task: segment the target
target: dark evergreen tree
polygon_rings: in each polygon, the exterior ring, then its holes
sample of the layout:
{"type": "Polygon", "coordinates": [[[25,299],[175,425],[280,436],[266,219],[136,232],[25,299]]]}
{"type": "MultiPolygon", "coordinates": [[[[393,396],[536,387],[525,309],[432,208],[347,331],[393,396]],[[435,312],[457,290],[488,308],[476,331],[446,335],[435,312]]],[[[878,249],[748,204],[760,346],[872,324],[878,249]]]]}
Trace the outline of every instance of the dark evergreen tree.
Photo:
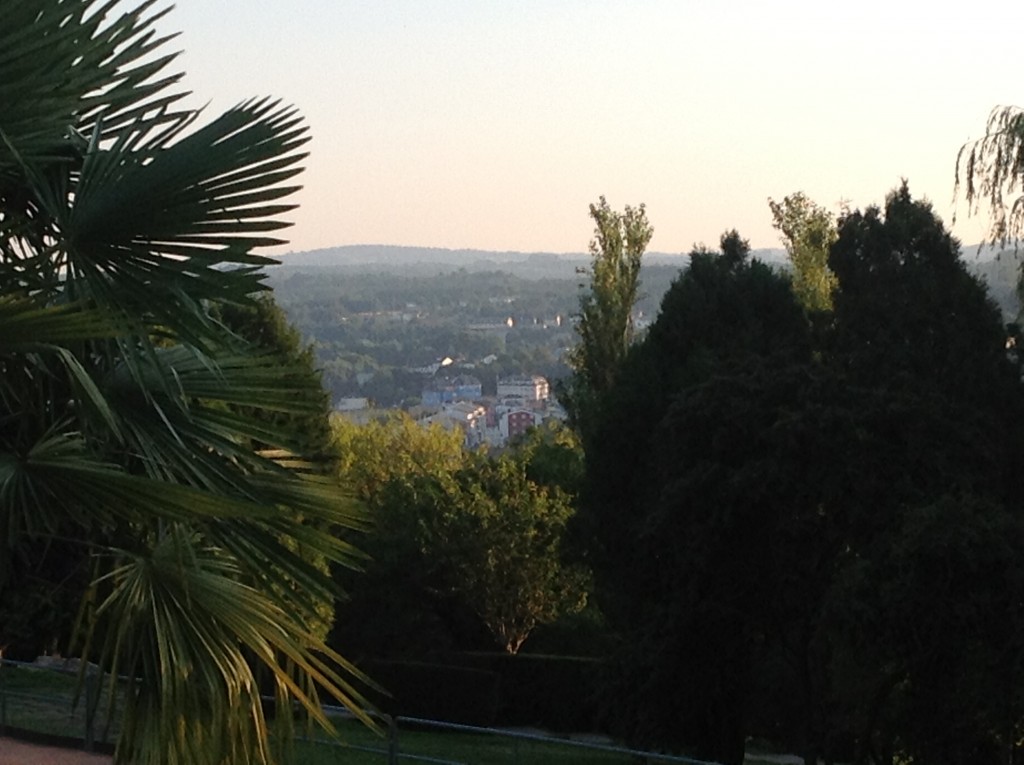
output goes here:
{"type": "Polygon", "coordinates": [[[889,196],[885,209],[851,213],[842,220],[829,263],[839,282],[831,318],[811,329],[784,276],[748,259],[737,236],[724,237],[721,255],[701,252],[665,297],[659,319],[627,359],[609,393],[599,401],[599,424],[585,443],[587,475],[580,521],[582,538],[591,538],[600,602],[623,642],[611,688],[622,730],[643,744],[687,749],[703,759],[739,763],[746,735],[758,732],[817,758],[889,761],[897,754],[938,763],[990,758],[1011,749],[1021,706],[1002,678],[1019,670],[1010,658],[1023,637],[1012,597],[995,590],[1002,579],[1015,588],[1024,568],[1001,552],[990,562],[973,558],[1001,529],[1012,536],[1020,523],[1021,396],[1018,372],[1006,359],[999,314],[957,257],[958,247],[926,205],[912,200],[905,186],[889,196]],[[947,543],[938,515],[960,525],[963,540],[948,564],[964,584],[923,599],[928,561],[947,543]],[[970,615],[956,631],[914,629],[937,607],[970,615]],[[929,744],[929,730],[962,731],[962,747],[950,735],[929,744]],[[945,663],[957,675],[942,683],[928,677],[945,663]]]}
{"type": "MultiPolygon", "coordinates": [[[[679,463],[680,450],[709,434],[707,423],[679,422],[679,413],[717,381],[760,366],[782,370],[807,358],[810,349],[803,311],[793,296],[786,278],[748,257],[749,247],[734,231],[722,237],[720,253],[694,251],[690,265],[664,297],[661,313],[645,339],[631,351],[612,389],[600,400],[598,425],[585,441],[587,469],[581,536],[596,541],[592,551],[601,602],[611,624],[625,638],[619,658],[623,682],[612,685],[624,734],[643,745],[691,747],[694,755],[727,763],[742,760],[745,724],[743,708],[751,681],[752,634],[733,611],[739,604],[713,595],[710,588],[717,587],[713,561],[721,559],[724,540],[694,534],[694,522],[705,523],[699,502],[678,472],[696,466],[679,463]]],[[[755,432],[761,419],[745,421],[746,430],[755,432]]]]}
{"type": "Polygon", "coordinates": [[[943,228],[927,204],[913,200],[905,184],[887,197],[884,213],[875,208],[845,217],[829,263],[839,280],[834,329],[825,357],[850,394],[858,435],[848,450],[847,465],[859,480],[851,482],[845,501],[846,541],[852,553],[840,572],[825,627],[847,662],[872,669],[843,677],[835,665],[837,705],[845,708],[860,755],[883,761],[896,754],[936,763],[1005,761],[1013,756],[1021,712],[1020,697],[1005,692],[1006,684],[1019,685],[1020,671],[1013,659],[1024,639],[1016,594],[1024,571],[1016,556],[1005,555],[995,536],[1017,537],[1023,519],[1020,475],[1024,428],[1019,371],[1007,359],[1001,316],[982,285],[966,271],[957,242],[943,228]]]}

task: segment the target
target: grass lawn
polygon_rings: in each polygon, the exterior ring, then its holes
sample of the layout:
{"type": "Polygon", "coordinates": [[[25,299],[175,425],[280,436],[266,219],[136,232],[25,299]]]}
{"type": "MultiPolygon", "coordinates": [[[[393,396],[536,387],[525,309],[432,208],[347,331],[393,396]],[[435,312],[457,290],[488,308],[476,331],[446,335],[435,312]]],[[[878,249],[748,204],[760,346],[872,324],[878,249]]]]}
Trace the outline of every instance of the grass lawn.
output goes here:
{"type": "MultiPolygon", "coordinates": [[[[400,727],[397,742],[401,763],[419,763],[479,765],[637,765],[648,762],[652,765],[667,761],[654,758],[647,760],[626,754],[583,748],[553,739],[537,740],[489,733],[443,730],[412,729],[400,727]]],[[[78,683],[76,674],[19,666],[3,666],[0,670],[0,720],[8,726],[64,736],[83,737],[85,730],[85,698],[72,705],[78,683]]],[[[301,736],[296,741],[296,761],[305,765],[386,765],[388,741],[352,719],[337,718],[339,740],[331,740],[319,731],[312,731],[308,739],[301,736]]],[[[105,710],[105,696],[98,717],[96,739],[102,741],[105,710]]],[[[117,736],[116,719],[107,739],[117,736]]]]}
{"type": "MultiPolygon", "coordinates": [[[[399,761],[404,763],[427,762],[472,765],[579,765],[594,763],[598,765],[638,765],[646,761],[631,755],[584,748],[555,739],[535,740],[490,733],[402,729],[398,737],[399,761]]],[[[348,765],[382,765],[386,763],[386,739],[377,737],[355,721],[343,720],[337,723],[341,741],[298,741],[299,762],[315,765],[332,765],[339,762],[348,765]],[[362,748],[379,748],[380,752],[365,752],[362,748]]],[[[652,757],[649,762],[654,765],[660,761],[652,757]]]]}

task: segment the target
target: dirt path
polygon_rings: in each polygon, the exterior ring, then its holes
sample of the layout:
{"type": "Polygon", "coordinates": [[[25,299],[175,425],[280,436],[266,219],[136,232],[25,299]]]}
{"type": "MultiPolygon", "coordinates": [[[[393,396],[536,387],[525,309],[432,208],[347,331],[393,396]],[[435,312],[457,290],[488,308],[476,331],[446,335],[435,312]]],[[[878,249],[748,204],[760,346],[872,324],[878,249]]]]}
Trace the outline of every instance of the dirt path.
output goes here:
{"type": "Polygon", "coordinates": [[[108,756],[88,753],[78,750],[32,744],[9,738],[0,738],[0,765],[108,765],[112,762],[112,758],[108,756]]]}

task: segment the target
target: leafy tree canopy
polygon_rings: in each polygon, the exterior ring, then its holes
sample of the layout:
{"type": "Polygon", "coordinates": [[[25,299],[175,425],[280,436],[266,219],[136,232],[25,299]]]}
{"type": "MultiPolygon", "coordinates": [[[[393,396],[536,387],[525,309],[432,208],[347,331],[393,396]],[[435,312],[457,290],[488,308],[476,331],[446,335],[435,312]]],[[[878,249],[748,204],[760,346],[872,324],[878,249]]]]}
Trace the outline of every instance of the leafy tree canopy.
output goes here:
{"type": "Polygon", "coordinates": [[[533,434],[501,456],[463,452],[461,434],[437,427],[423,428],[404,413],[362,426],[338,421],[338,438],[346,444],[344,470],[371,508],[374,528],[365,545],[371,557],[360,591],[340,608],[335,637],[340,644],[364,653],[407,656],[437,654],[453,648],[479,648],[482,626],[501,649],[516,653],[535,626],[584,607],[589,583],[584,569],[563,562],[562,543],[566,526],[576,509],[570,495],[558,486],[561,466],[572,463],[571,438],[553,431],[551,442],[533,434]]]}
{"type": "Polygon", "coordinates": [[[837,236],[835,224],[827,210],[811,201],[801,191],[784,197],[782,203],[769,199],[773,220],[773,225],[782,235],[793,270],[793,288],[800,302],[810,311],[826,311],[831,309],[836,279],[828,267],[829,251],[837,236]]]}
{"type": "Polygon", "coordinates": [[[568,389],[562,393],[574,418],[584,417],[591,398],[607,390],[612,384],[615,375],[633,340],[635,327],[632,313],[639,294],[641,260],[654,230],[648,221],[644,205],[634,208],[627,206],[622,214],[612,210],[602,195],[597,205],[590,205],[590,214],[595,223],[594,239],[589,243],[592,262],[589,272],[590,280],[580,297],[580,310],[576,327],[580,343],[572,350],[570,362],[575,372],[568,389]]]}

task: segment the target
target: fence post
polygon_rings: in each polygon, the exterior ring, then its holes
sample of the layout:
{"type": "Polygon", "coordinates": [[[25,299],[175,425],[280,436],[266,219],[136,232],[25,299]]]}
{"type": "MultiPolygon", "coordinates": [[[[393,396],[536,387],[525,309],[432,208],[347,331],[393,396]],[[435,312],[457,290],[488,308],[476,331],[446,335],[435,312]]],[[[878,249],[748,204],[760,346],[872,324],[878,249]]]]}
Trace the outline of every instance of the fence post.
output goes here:
{"type": "Polygon", "coordinates": [[[99,696],[98,677],[91,672],[87,665],[85,677],[85,715],[84,750],[91,753],[94,749],[95,739],[95,714],[98,707],[99,696]]]}
{"type": "Polygon", "coordinates": [[[398,765],[398,757],[399,753],[398,740],[398,728],[397,723],[393,716],[384,714],[383,717],[388,727],[387,737],[388,739],[388,765],[398,765]]]}
{"type": "Polygon", "coordinates": [[[0,734],[6,734],[7,720],[7,703],[6,680],[6,674],[4,670],[4,663],[2,657],[2,652],[0,652],[0,734]]]}

